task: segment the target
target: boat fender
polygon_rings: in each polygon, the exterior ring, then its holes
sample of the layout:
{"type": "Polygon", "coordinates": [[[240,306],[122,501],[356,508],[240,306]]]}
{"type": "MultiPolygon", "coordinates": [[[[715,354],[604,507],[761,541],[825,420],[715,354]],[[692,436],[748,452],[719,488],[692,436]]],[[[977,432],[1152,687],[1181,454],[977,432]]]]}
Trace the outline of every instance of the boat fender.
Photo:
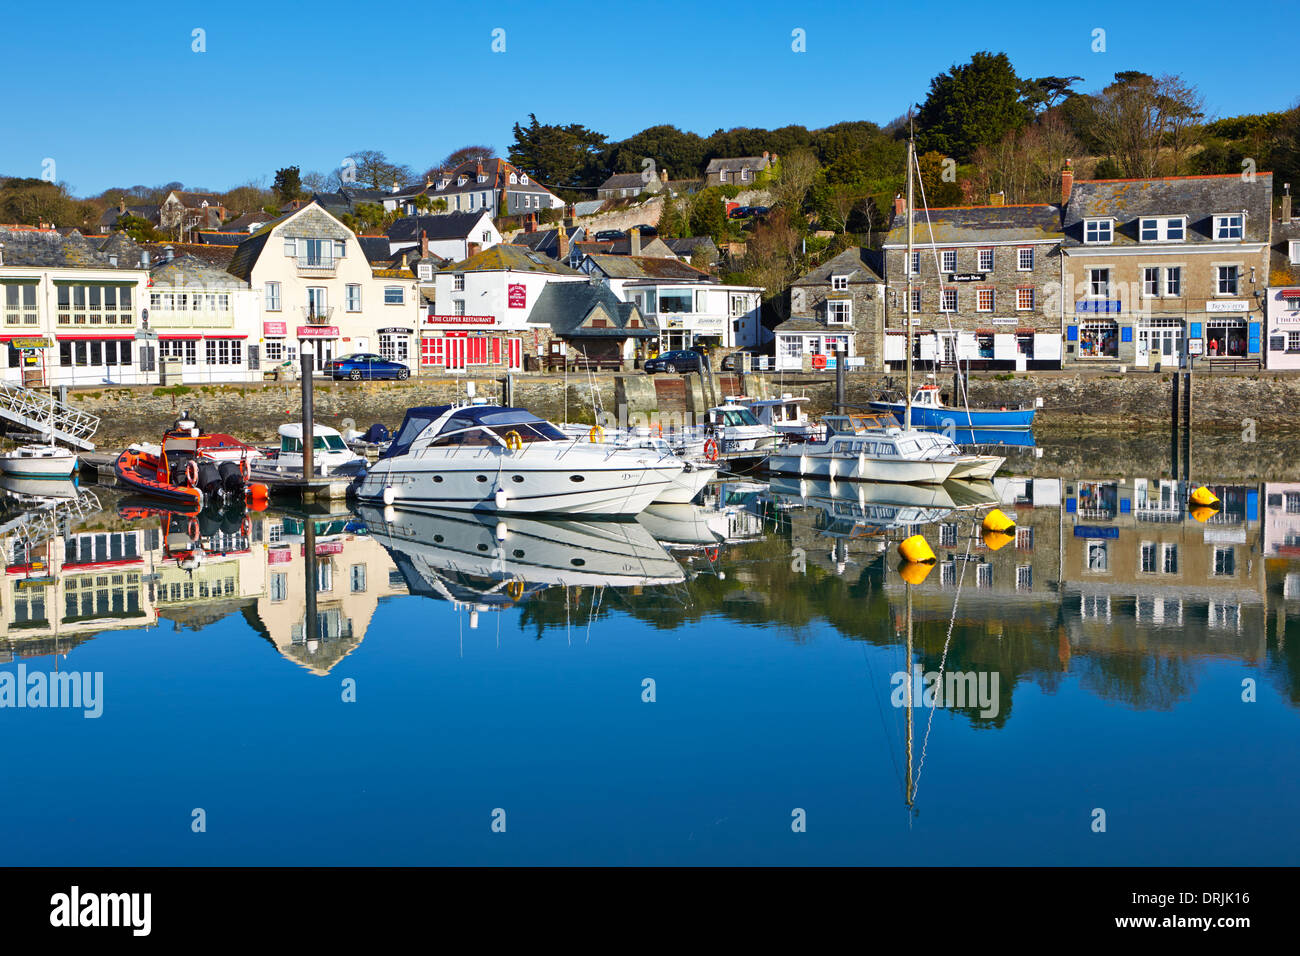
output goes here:
{"type": "Polygon", "coordinates": [[[381,497],[384,505],[391,506],[395,499],[395,491],[391,485],[383,488],[381,497]]]}
{"type": "Polygon", "coordinates": [[[240,474],[243,481],[247,483],[251,475],[251,461],[247,458],[241,458],[239,462],[240,474]]]}
{"type": "Polygon", "coordinates": [[[936,556],[932,549],[923,536],[919,534],[910,536],[901,542],[899,546],[899,551],[904,560],[910,563],[924,564],[936,561],[936,556]]]}
{"type": "Polygon", "coordinates": [[[1015,521],[999,509],[994,508],[984,518],[982,522],[983,529],[987,531],[995,531],[1004,532],[1015,526],[1015,521]]]}
{"type": "Polygon", "coordinates": [[[199,479],[199,468],[196,460],[192,459],[186,463],[185,468],[184,475],[187,486],[192,488],[196,486],[199,479]]]}
{"type": "Polygon", "coordinates": [[[495,505],[498,510],[504,510],[508,500],[506,489],[498,487],[495,492],[494,499],[495,505]]]}
{"type": "Polygon", "coordinates": [[[716,547],[711,547],[706,549],[705,554],[708,561],[712,563],[718,562],[719,554],[719,549],[716,547]]]}
{"type": "Polygon", "coordinates": [[[705,441],[703,450],[706,460],[711,461],[718,461],[718,445],[715,439],[710,438],[705,441]]]}

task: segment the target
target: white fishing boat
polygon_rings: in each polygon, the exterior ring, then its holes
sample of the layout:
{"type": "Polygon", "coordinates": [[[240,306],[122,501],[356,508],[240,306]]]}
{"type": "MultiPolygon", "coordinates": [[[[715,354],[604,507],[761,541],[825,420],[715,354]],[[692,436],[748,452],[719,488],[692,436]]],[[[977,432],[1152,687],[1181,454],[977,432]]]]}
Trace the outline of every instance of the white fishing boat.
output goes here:
{"type": "Polygon", "coordinates": [[[68,480],[78,467],[78,457],[73,451],[52,444],[26,444],[0,454],[0,472],[17,478],[68,480]]]}
{"type": "Polygon", "coordinates": [[[779,434],[772,426],[761,424],[750,409],[741,404],[729,403],[708,409],[706,420],[708,429],[721,441],[721,451],[725,453],[769,449],[775,445],[779,434]]]}
{"type": "Polygon", "coordinates": [[[811,400],[807,397],[784,393],[778,398],[760,399],[736,398],[735,402],[749,409],[759,423],[774,430],[780,438],[793,441],[805,441],[821,437],[822,429],[810,419],[802,406],[811,400]]]}
{"type": "MultiPolygon", "coordinates": [[[[302,423],[287,423],[279,427],[280,446],[269,455],[252,461],[252,475],[265,477],[298,476],[303,474],[305,459],[303,448],[304,427],[302,423]]],[[[333,428],[319,424],[313,424],[313,474],[318,477],[327,477],[365,464],[366,458],[350,449],[339,432],[333,428]]]]}
{"type": "Polygon", "coordinates": [[[392,444],[354,487],[358,500],[409,507],[486,511],[504,514],[541,515],[545,514],[636,515],[670,489],[687,467],[682,458],[653,449],[629,448],[567,436],[551,423],[523,409],[489,405],[443,406],[411,408],[392,444]]]}

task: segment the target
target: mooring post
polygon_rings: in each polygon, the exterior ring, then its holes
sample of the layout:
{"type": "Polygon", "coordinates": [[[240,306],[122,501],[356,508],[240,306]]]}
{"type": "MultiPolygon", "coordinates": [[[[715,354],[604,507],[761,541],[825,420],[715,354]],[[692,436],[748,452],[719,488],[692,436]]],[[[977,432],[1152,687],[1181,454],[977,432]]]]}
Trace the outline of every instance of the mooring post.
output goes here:
{"type": "Polygon", "coordinates": [[[303,436],[302,440],[303,450],[303,475],[305,482],[310,483],[314,477],[314,424],[313,379],[314,356],[305,349],[301,356],[301,392],[303,436]]]}
{"type": "Polygon", "coordinates": [[[836,409],[838,414],[846,414],[846,372],[847,352],[839,349],[836,353],[836,409]]]}
{"type": "Polygon", "coordinates": [[[1172,477],[1176,482],[1179,478],[1179,457],[1180,453],[1179,432],[1180,397],[1180,372],[1176,370],[1172,377],[1171,407],[1170,411],[1171,419],[1171,445],[1172,477]]]}
{"type": "Polygon", "coordinates": [[[317,613],[318,568],[315,550],[316,542],[316,529],[314,519],[308,514],[303,514],[304,532],[305,604],[305,631],[308,640],[319,640],[319,624],[317,613]]]}

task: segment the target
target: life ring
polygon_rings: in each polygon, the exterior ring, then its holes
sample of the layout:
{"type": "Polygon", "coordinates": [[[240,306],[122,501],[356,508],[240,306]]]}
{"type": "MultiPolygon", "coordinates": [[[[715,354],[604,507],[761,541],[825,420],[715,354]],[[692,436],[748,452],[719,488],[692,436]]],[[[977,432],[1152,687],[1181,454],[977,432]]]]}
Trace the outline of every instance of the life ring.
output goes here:
{"type": "Polygon", "coordinates": [[[711,548],[706,548],[705,553],[707,559],[711,562],[716,562],[719,557],[719,549],[716,547],[709,547],[711,548]]]}
{"type": "Polygon", "coordinates": [[[200,527],[197,518],[191,518],[188,523],[187,528],[187,534],[192,542],[198,542],[200,539],[200,527]]]}
{"type": "Polygon", "coordinates": [[[826,367],[827,360],[825,356],[820,354],[813,354],[811,357],[811,367],[815,369],[820,369],[826,367]]]}
{"type": "Polygon", "coordinates": [[[199,467],[195,459],[190,459],[186,464],[184,473],[187,486],[192,488],[197,485],[199,478],[199,467]]]}
{"type": "Polygon", "coordinates": [[[703,450],[705,458],[709,461],[713,462],[718,460],[718,445],[715,439],[710,438],[705,441],[703,450]]]}
{"type": "Polygon", "coordinates": [[[508,582],[505,589],[507,594],[512,600],[517,602],[523,595],[525,584],[523,580],[516,579],[508,582]]]}
{"type": "Polygon", "coordinates": [[[250,536],[251,530],[251,521],[249,516],[245,515],[241,522],[240,529],[240,535],[246,538],[250,536]]]}
{"type": "Polygon", "coordinates": [[[523,444],[521,435],[517,430],[512,429],[504,435],[504,439],[506,446],[509,450],[516,451],[521,450],[523,444]]]}
{"type": "Polygon", "coordinates": [[[659,436],[662,437],[663,431],[662,422],[656,422],[655,427],[659,436]]]}
{"type": "Polygon", "coordinates": [[[603,443],[604,437],[604,428],[598,424],[592,426],[588,434],[589,442],[594,443],[603,443]]]}
{"type": "Polygon", "coordinates": [[[242,481],[247,483],[251,474],[251,464],[248,458],[242,456],[238,464],[242,481]]]}

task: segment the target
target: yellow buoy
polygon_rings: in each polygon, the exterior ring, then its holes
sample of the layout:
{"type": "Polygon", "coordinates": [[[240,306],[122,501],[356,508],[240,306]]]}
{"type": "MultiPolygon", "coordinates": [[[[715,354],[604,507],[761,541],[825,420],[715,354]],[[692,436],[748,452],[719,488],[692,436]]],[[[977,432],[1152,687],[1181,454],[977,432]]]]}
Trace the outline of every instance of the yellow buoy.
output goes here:
{"type": "Polygon", "coordinates": [[[1191,493],[1190,498],[1191,503],[1197,505],[1211,507],[1219,505],[1219,500],[1205,485],[1197,488],[1191,493]]]}
{"type": "Polygon", "coordinates": [[[937,557],[923,536],[918,534],[907,538],[900,543],[899,552],[905,561],[916,563],[934,562],[937,557]]]}
{"type": "Polygon", "coordinates": [[[904,561],[899,565],[899,574],[906,583],[918,585],[924,581],[935,565],[931,563],[904,561]]]}
{"type": "Polygon", "coordinates": [[[1000,510],[995,508],[988,513],[984,518],[982,522],[982,526],[985,531],[993,531],[1004,532],[1011,528],[1015,527],[1015,521],[1000,510]]]}
{"type": "Polygon", "coordinates": [[[1194,505],[1189,512],[1192,517],[1200,523],[1204,523],[1214,516],[1216,509],[1203,505],[1194,505]]]}
{"type": "Polygon", "coordinates": [[[983,542],[990,551],[996,551],[1015,540],[1015,536],[1003,531],[996,531],[986,530],[983,535],[983,542]]]}

